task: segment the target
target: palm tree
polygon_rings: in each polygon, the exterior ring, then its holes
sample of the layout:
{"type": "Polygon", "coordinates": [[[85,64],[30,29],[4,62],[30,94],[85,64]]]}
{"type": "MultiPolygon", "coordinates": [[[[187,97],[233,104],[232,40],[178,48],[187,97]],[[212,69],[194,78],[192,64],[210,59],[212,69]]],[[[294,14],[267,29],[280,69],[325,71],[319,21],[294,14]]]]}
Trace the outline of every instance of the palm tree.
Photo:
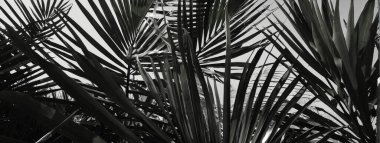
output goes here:
{"type": "Polygon", "coordinates": [[[92,27],[83,27],[68,14],[69,4],[62,0],[41,0],[33,3],[30,11],[22,1],[17,1],[17,7],[23,14],[19,14],[12,5],[1,6],[0,10],[7,16],[0,21],[5,26],[0,28],[2,46],[1,50],[9,51],[7,55],[0,58],[10,61],[1,63],[0,72],[12,78],[0,79],[0,99],[15,105],[40,122],[49,132],[45,135],[36,139],[40,141],[53,140],[50,136],[62,135],[75,142],[200,142],[273,142],[310,141],[321,135],[325,135],[320,141],[334,140],[343,141],[348,138],[355,140],[358,136],[345,129],[352,129],[336,124],[307,108],[317,100],[330,101],[324,90],[329,88],[315,79],[286,49],[282,50],[276,37],[285,37],[284,32],[279,29],[285,25],[271,25],[279,31],[272,33],[265,28],[259,31],[255,26],[267,17],[268,11],[265,1],[249,0],[234,1],[218,0],[155,1],[150,0],[108,1],[74,1],[80,11],[95,30],[96,38],[88,32],[92,27]],[[236,93],[231,92],[231,84],[236,79],[238,84],[236,93]],[[245,63],[235,59],[243,55],[248,55],[245,63]],[[277,56],[272,53],[273,48],[279,49],[282,55],[277,56]],[[71,98],[50,98],[61,94],[71,98]],[[254,39],[260,39],[251,45],[246,43],[254,39]],[[223,93],[219,89],[219,83],[224,85],[223,93]],[[265,34],[267,38],[259,38],[261,33],[265,34]],[[28,62],[33,62],[32,66],[25,66],[28,62]],[[313,116],[320,120],[312,120],[313,116]],[[11,10],[5,11],[4,6],[11,10]],[[221,94],[224,98],[221,104],[221,94]],[[334,133],[340,131],[341,135],[334,133]]]}
{"type": "MultiPolygon", "coordinates": [[[[284,56],[305,79],[310,82],[310,89],[326,107],[317,108],[318,111],[324,113],[321,115],[311,111],[303,112],[321,128],[315,128],[315,125],[302,126],[305,128],[304,137],[311,139],[322,136],[321,141],[327,141],[338,134],[341,138],[336,140],[343,142],[375,142],[376,138],[376,129],[374,125],[373,119],[376,118],[375,109],[377,81],[379,77],[379,58],[374,55],[374,51],[380,46],[376,44],[375,39],[378,20],[378,16],[374,17],[374,8],[376,4],[374,0],[368,0],[357,22],[354,22],[354,4],[352,0],[349,12],[348,18],[342,25],[339,10],[339,1],[337,1],[334,9],[332,4],[327,1],[322,1],[321,5],[316,1],[295,1],[289,2],[285,1],[284,5],[278,4],[280,9],[285,14],[296,32],[291,31],[288,27],[281,23],[278,25],[273,25],[280,34],[281,40],[272,39],[269,35],[270,31],[266,31],[267,36],[284,56]],[[298,34],[301,38],[295,38],[298,34]],[[319,132],[313,134],[314,130],[319,132]],[[345,34],[342,29],[346,30],[345,34]],[[286,43],[287,47],[282,43],[286,43]]],[[[303,143],[306,139],[297,140],[303,143]]]]}

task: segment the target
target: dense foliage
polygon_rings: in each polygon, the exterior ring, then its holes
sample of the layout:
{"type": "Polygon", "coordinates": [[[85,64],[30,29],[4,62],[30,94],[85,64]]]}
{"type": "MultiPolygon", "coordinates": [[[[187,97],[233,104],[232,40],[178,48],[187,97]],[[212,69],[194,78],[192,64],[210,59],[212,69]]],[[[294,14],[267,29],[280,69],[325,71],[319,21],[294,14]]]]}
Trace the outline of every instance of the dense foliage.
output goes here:
{"type": "Polygon", "coordinates": [[[348,19],[342,22],[339,11],[339,0],[334,5],[328,1],[305,0],[277,2],[278,11],[285,15],[290,24],[286,25],[273,14],[266,0],[110,0],[88,1],[70,0],[38,0],[34,1],[6,0],[0,6],[0,23],[0,140],[7,142],[176,142],[192,143],[227,142],[233,143],[266,142],[356,142],[371,143],[376,141],[376,108],[379,71],[378,45],[375,41],[378,19],[374,14],[375,0],[368,0],[357,22],[354,21],[354,6],[352,0],[348,19]],[[72,16],[80,13],[83,18],[80,22],[72,16]],[[73,7],[80,12],[73,14],[73,7]]]}

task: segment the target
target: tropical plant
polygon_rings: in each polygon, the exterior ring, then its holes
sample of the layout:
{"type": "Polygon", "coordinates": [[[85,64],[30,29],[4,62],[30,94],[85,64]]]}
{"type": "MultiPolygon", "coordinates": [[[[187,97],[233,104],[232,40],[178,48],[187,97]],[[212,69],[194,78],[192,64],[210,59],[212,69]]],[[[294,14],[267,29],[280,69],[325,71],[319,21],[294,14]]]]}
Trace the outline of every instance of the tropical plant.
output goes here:
{"type": "MultiPolygon", "coordinates": [[[[56,6],[56,0],[50,5],[50,1],[40,1],[36,4],[32,2],[35,12],[29,12],[26,8],[22,1],[18,1],[18,6],[21,6],[21,11],[25,12],[26,18],[22,19],[18,17],[12,6],[6,2],[14,16],[21,22],[25,20],[32,24],[26,24],[19,26],[5,10],[1,11],[8,17],[0,22],[6,27],[1,31],[5,38],[1,41],[13,50],[19,51],[28,56],[31,60],[42,68],[47,74],[46,80],[40,80],[41,74],[35,74],[39,70],[19,72],[24,76],[20,80],[24,81],[26,86],[29,86],[28,90],[35,91],[36,86],[52,79],[56,82],[51,84],[52,87],[57,84],[79,103],[88,112],[99,120],[106,124],[116,132],[123,138],[127,137],[128,140],[135,141],[140,140],[130,130],[126,128],[109,113],[103,106],[93,99],[91,95],[95,96],[98,101],[114,104],[108,108],[116,108],[118,113],[111,113],[120,116],[124,116],[129,117],[122,122],[132,122],[137,134],[140,129],[144,133],[137,135],[149,141],[149,136],[157,136],[165,141],[170,141],[169,137],[156,125],[157,123],[167,127],[167,123],[156,120],[154,124],[149,117],[153,114],[162,114],[162,112],[155,110],[157,105],[152,104],[153,99],[158,100],[143,88],[147,86],[139,81],[132,81],[131,75],[136,68],[133,68],[133,60],[137,57],[143,59],[148,52],[153,51],[152,48],[158,49],[166,48],[162,41],[162,35],[156,27],[157,21],[149,22],[150,18],[144,18],[146,13],[153,1],[137,2],[133,1],[125,3],[120,1],[118,5],[123,6],[130,4],[127,11],[122,7],[118,8],[112,7],[117,3],[113,3],[108,7],[106,1],[101,1],[101,9],[105,12],[107,20],[100,14],[96,12],[96,15],[107,32],[101,30],[94,20],[79,2],[77,1],[80,8],[99,33],[111,49],[116,58],[112,54],[93,39],[60,9],[54,9],[49,6],[56,6]],[[77,30],[98,50],[107,57],[107,60],[98,57],[88,51],[86,47],[70,26],[69,23],[77,30]],[[76,81],[67,76],[67,72],[85,78],[96,84],[96,86],[90,86],[85,84],[80,81],[76,81]],[[57,63],[56,59],[52,59],[46,51],[51,52],[71,66],[70,68],[62,66],[57,63]],[[61,31],[61,21],[75,37],[73,38],[61,31]],[[116,18],[123,29],[118,29],[110,8],[116,12],[116,18]],[[69,42],[82,49],[85,55],[84,56],[70,46],[69,42]],[[47,39],[49,38],[52,32],[62,43],[47,39]],[[127,97],[132,93],[137,103],[133,104],[127,97]],[[138,128],[139,122],[133,118],[137,116],[137,118],[144,123],[144,127],[138,128]],[[29,30],[25,27],[37,25],[45,27],[40,27],[29,30]],[[146,98],[144,104],[140,100],[142,95],[146,98]],[[35,78],[38,83],[32,81],[25,78],[35,78]],[[143,110],[148,116],[143,115],[139,110],[143,110]],[[53,16],[42,20],[41,17],[46,18],[46,12],[48,16],[53,16]],[[59,15],[60,21],[54,21],[59,15]],[[115,62],[117,66],[110,63],[110,61],[115,62]],[[135,115],[132,118],[128,114],[135,115]],[[146,130],[146,126],[151,128],[146,130]],[[127,71],[126,75],[123,71],[127,71]],[[120,113],[120,109],[124,110],[120,113]],[[112,101],[109,100],[110,96],[112,101]]],[[[6,90],[18,90],[18,88],[13,88],[9,89],[9,85],[13,85],[20,86],[18,80],[13,83],[8,83],[3,84],[6,90]]],[[[99,9],[93,1],[89,1],[92,8],[99,9]]],[[[1,96],[6,96],[8,92],[3,92],[1,96]]],[[[57,6],[61,9],[62,0],[57,6]]],[[[9,75],[9,70],[4,72],[9,75]]],[[[12,64],[9,61],[5,64],[12,64]]],[[[160,104],[162,108],[164,104],[160,104]]]]}
{"type": "MultiPolygon", "coordinates": [[[[16,7],[8,2],[0,8],[5,17],[0,19],[1,50],[6,52],[1,53],[0,74],[0,104],[12,111],[34,118],[45,130],[39,132],[33,140],[38,142],[63,141],[71,140],[75,142],[205,142],[304,142],[314,140],[321,134],[320,142],[329,141],[372,141],[372,136],[359,136],[353,127],[336,123],[308,109],[317,100],[321,100],[336,112],[341,110],[333,105],[337,104],[326,94],[335,92],[332,85],[328,85],[314,76],[286,49],[282,49],[280,40],[296,40],[289,30],[282,31],[280,27],[285,25],[269,25],[279,31],[272,33],[265,28],[258,31],[256,27],[269,13],[265,1],[253,0],[241,0],[237,1],[217,0],[155,1],[151,0],[105,1],[74,1],[91,26],[85,26],[71,17],[69,3],[62,0],[45,0],[31,1],[31,9],[27,8],[23,1],[17,0],[16,7]],[[238,82],[236,93],[231,91],[233,82],[238,82]],[[272,54],[276,48],[280,51],[281,55],[272,54]],[[246,62],[236,59],[246,56],[246,62]],[[223,92],[217,86],[224,84],[223,92]],[[262,32],[266,38],[259,37],[262,32]],[[62,139],[60,135],[67,137],[62,139]]],[[[341,95],[348,95],[347,83],[343,81],[337,88],[341,95]]],[[[1,140],[16,141],[14,136],[0,137],[1,140]]],[[[327,82],[334,82],[336,76],[329,76],[327,82]]],[[[12,118],[7,111],[4,115],[7,119],[20,120],[12,118]]],[[[296,17],[307,13],[296,10],[296,17]]],[[[314,59],[308,55],[300,55],[301,58],[314,59]]],[[[327,15],[332,19],[338,18],[334,15],[327,15]]],[[[363,113],[355,107],[354,112],[363,113]]],[[[373,92],[371,84],[368,94],[373,92]]],[[[356,126],[364,131],[364,126],[356,126]]],[[[324,73],[331,73],[328,68],[324,73]]],[[[379,75],[371,73],[371,77],[379,75]]],[[[361,25],[356,32],[361,31],[361,25]]],[[[308,2],[299,2],[303,5],[308,2]]],[[[344,118],[345,121],[354,121],[344,118]]]]}
{"type": "Polygon", "coordinates": [[[377,85],[377,81],[379,77],[379,60],[378,55],[374,54],[379,45],[375,42],[378,20],[378,16],[374,17],[374,8],[376,4],[374,0],[368,0],[356,23],[354,20],[354,4],[352,0],[349,10],[348,18],[343,24],[340,17],[339,0],[335,4],[335,9],[330,1],[322,1],[321,3],[305,0],[307,1],[285,1],[283,5],[278,3],[279,8],[286,16],[295,31],[290,30],[284,23],[275,24],[271,21],[275,29],[279,31],[280,36],[279,40],[272,39],[270,30],[266,32],[267,36],[274,44],[284,56],[305,79],[310,82],[310,90],[316,92],[314,93],[325,107],[315,108],[323,114],[317,114],[314,112],[303,112],[314,122],[309,122],[310,125],[304,126],[305,130],[304,139],[298,139],[298,141],[303,142],[313,138],[322,137],[321,141],[327,141],[335,135],[339,135],[342,138],[336,140],[343,142],[376,142],[376,129],[374,125],[374,120],[376,117],[375,106],[377,98],[376,93],[377,85]],[[323,128],[315,128],[315,124],[323,128]]]}
{"type": "MultiPolygon", "coordinates": [[[[55,84],[50,78],[45,75],[44,71],[19,49],[15,48],[12,43],[9,42],[7,32],[2,29],[1,40],[2,61],[1,66],[1,87],[0,85],[2,104],[2,117],[4,117],[2,120],[2,131],[3,135],[11,135],[10,137],[16,137],[28,141],[35,141],[39,139],[35,137],[41,136],[56,126],[65,119],[63,114],[55,113],[55,111],[61,109],[60,111],[66,114],[70,112],[65,109],[67,107],[56,104],[54,98],[59,98],[56,94],[48,94],[58,91],[55,84]],[[12,90],[26,93],[40,100],[53,98],[48,104],[57,108],[55,109],[50,108],[43,104],[37,102],[23,94],[4,91],[2,90],[12,90]],[[16,135],[8,131],[16,128],[16,135]],[[29,116],[13,116],[16,114],[31,115],[29,116]],[[20,128],[27,127],[24,129],[17,129],[17,125],[20,128]],[[40,127],[41,130],[32,130],[40,127]],[[11,114],[9,111],[15,111],[11,114]],[[6,102],[12,103],[7,104],[6,102]],[[26,132],[21,132],[23,130],[26,132]]],[[[54,11],[58,9],[67,13],[70,9],[68,2],[62,1],[44,4],[41,0],[37,2],[32,1],[33,8],[29,10],[22,1],[14,1],[14,4],[18,6],[15,10],[12,6],[12,2],[4,1],[6,5],[14,15],[9,15],[3,7],[0,8],[5,17],[2,22],[7,18],[10,23],[14,24],[18,32],[29,35],[34,40],[41,44],[46,45],[47,39],[51,34],[46,25],[50,22],[62,28],[62,24],[58,17],[54,11]],[[22,12],[22,15],[17,14],[15,11],[22,12]]],[[[67,121],[60,125],[59,132],[73,140],[84,142],[88,142],[88,139],[97,137],[85,128],[71,122],[67,121]],[[81,138],[81,135],[86,136],[85,138],[81,138]]],[[[4,141],[15,142],[17,141],[9,138],[2,138],[4,141]]],[[[40,51],[45,49],[34,49],[40,51]]],[[[52,130],[52,133],[57,131],[52,130]]]]}

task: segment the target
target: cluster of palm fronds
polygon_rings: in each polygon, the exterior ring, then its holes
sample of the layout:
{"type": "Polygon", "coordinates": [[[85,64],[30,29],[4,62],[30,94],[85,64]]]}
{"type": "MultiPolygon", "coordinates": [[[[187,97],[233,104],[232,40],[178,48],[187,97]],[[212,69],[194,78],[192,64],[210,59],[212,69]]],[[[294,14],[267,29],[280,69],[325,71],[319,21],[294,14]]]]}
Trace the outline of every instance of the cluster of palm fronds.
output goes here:
{"type": "Polygon", "coordinates": [[[266,142],[375,142],[376,137],[377,81],[379,74],[378,46],[375,41],[378,19],[374,17],[375,0],[369,0],[363,10],[356,25],[354,19],[353,1],[349,13],[349,18],[342,24],[339,12],[339,1],[334,5],[326,1],[304,0],[278,3],[279,10],[285,15],[294,31],[275,17],[267,19],[271,12],[265,0],[124,0],[74,1],[66,0],[6,1],[1,5],[0,31],[0,139],[9,142],[126,142],[183,142],[190,143],[229,142],[233,143],[266,142]],[[72,5],[83,14],[86,23],[73,18],[72,5]],[[261,29],[256,27],[262,24],[269,23],[261,29]]]}

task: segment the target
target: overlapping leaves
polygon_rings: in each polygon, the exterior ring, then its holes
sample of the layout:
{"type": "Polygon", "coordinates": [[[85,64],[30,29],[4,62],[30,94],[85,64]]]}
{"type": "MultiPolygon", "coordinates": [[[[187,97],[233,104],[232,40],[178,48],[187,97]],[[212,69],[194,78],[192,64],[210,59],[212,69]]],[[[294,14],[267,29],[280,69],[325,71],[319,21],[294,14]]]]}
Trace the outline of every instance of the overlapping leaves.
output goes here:
{"type": "Polygon", "coordinates": [[[330,118],[310,112],[306,115],[311,116],[314,121],[328,129],[324,132],[310,134],[314,129],[310,127],[308,133],[305,137],[311,138],[315,138],[322,135],[325,137],[320,141],[326,141],[331,139],[333,135],[346,134],[337,140],[344,141],[350,140],[360,142],[375,142],[375,129],[372,122],[376,115],[373,114],[375,109],[371,104],[377,99],[376,94],[377,80],[379,76],[378,57],[374,57],[376,31],[378,20],[378,16],[374,17],[375,0],[368,0],[357,22],[354,21],[354,4],[352,0],[347,21],[344,25],[342,23],[339,11],[339,1],[336,2],[335,8],[327,1],[322,1],[321,8],[317,1],[307,1],[289,2],[285,1],[284,5],[279,4],[280,9],[287,17],[296,32],[292,32],[287,26],[281,23],[277,25],[272,22],[274,26],[280,33],[281,41],[271,40],[281,52],[308,81],[312,81],[311,85],[319,99],[329,108],[333,110],[334,114],[330,114],[322,107],[317,109],[325,114],[329,114],[330,118]],[[292,49],[299,56],[303,59],[304,63],[296,59],[289,49],[292,49]],[[317,73],[316,75],[307,68],[312,68],[317,73]],[[287,49],[282,44],[282,42],[288,44],[287,49]],[[297,33],[301,38],[296,38],[297,33]],[[347,32],[342,32],[344,28],[347,32]],[[321,75],[324,79],[319,78],[321,75]]]}

